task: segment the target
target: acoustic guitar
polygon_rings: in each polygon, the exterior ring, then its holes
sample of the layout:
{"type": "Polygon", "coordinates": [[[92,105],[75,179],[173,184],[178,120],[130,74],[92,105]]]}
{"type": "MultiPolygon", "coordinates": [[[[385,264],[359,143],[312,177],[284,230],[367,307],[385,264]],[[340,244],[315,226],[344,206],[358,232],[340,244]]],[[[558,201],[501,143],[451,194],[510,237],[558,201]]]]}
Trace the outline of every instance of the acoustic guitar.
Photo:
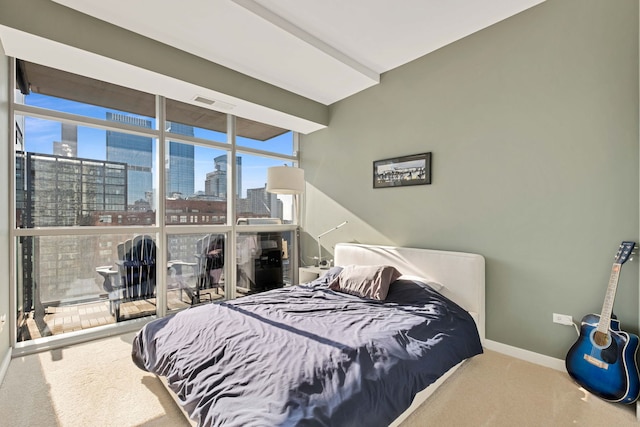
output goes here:
{"type": "Polygon", "coordinates": [[[566,357],[566,368],[570,376],[585,389],[603,399],[611,402],[632,403],[638,399],[640,392],[640,376],[636,356],[639,345],[639,337],[620,330],[620,322],[616,319],[612,319],[612,310],[621,267],[630,258],[636,242],[623,241],[620,246],[615,258],[601,314],[588,314],[581,320],[580,336],[570,349],[566,357]]]}

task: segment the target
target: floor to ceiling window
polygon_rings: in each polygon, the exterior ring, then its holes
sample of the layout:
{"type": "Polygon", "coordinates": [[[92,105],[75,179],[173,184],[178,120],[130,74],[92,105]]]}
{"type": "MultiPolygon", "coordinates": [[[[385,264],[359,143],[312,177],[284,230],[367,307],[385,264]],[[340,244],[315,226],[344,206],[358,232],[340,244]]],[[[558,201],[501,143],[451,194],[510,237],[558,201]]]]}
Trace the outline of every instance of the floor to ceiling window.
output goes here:
{"type": "Polygon", "coordinates": [[[15,341],[27,346],[40,338],[112,328],[180,310],[193,305],[220,301],[293,283],[297,257],[294,199],[266,192],[266,171],[269,166],[297,165],[297,139],[293,132],[188,103],[173,100],[16,59],[14,109],[16,139],[13,154],[15,169],[14,195],[15,293],[18,318],[15,341]]]}

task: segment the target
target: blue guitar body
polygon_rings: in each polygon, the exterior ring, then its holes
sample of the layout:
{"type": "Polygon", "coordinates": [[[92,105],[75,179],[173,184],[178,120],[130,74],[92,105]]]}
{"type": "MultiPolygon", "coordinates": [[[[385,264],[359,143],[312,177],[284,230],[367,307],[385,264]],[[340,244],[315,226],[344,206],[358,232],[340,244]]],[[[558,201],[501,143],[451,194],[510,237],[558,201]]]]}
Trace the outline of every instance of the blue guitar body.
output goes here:
{"type": "Polygon", "coordinates": [[[599,345],[593,340],[601,316],[594,314],[588,314],[582,320],[579,338],[570,349],[566,357],[566,368],[571,377],[579,384],[587,390],[603,399],[611,402],[632,403],[638,399],[640,392],[640,376],[637,363],[636,355],[639,345],[639,340],[638,336],[621,331],[618,320],[612,319],[608,331],[609,340],[603,345],[599,345]]]}

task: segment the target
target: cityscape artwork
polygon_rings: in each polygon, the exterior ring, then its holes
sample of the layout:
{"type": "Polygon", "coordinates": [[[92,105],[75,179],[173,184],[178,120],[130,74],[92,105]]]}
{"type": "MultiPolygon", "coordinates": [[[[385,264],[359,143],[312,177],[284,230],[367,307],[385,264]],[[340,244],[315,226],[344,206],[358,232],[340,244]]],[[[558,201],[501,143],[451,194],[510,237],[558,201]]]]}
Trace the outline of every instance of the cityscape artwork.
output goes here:
{"type": "Polygon", "coordinates": [[[373,188],[379,188],[431,184],[431,152],[375,161],[373,162],[373,188]]]}

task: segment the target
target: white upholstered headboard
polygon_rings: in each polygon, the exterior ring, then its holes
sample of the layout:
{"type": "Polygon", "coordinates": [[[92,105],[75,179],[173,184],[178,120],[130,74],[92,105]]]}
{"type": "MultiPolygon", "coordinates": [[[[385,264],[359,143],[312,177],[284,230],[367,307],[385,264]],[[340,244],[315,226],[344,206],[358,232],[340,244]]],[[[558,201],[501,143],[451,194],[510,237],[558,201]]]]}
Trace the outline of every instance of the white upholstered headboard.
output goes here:
{"type": "Polygon", "coordinates": [[[483,256],[476,254],[424,249],[346,243],[340,243],[335,246],[334,260],[336,266],[341,266],[353,264],[360,265],[392,265],[403,274],[417,276],[442,284],[445,288],[439,291],[444,295],[454,301],[473,315],[476,321],[481,339],[485,340],[485,261],[483,256]]]}

